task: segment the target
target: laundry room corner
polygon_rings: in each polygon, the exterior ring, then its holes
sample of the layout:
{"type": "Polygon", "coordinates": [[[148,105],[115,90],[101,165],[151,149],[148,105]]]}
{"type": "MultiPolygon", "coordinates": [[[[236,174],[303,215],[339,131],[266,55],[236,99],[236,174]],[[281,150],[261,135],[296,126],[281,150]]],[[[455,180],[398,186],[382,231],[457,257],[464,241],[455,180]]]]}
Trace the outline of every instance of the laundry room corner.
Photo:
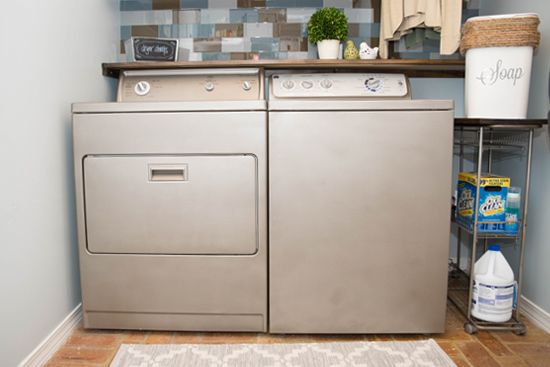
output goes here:
{"type": "Polygon", "coordinates": [[[290,365],[304,367],[374,365],[501,366],[550,366],[550,133],[550,0],[187,0],[11,1],[0,8],[0,247],[0,367],[15,367],[240,366],[290,365]],[[333,45],[330,58],[321,50],[326,43],[333,45]]]}
{"type": "Polygon", "coordinates": [[[75,101],[109,100],[114,96],[114,82],[101,76],[100,62],[115,61],[118,53],[119,23],[119,4],[118,0],[79,2],[64,0],[54,0],[43,2],[29,2],[11,1],[3,3],[0,13],[0,27],[2,78],[2,88],[0,92],[0,147],[2,172],[0,176],[0,241],[3,253],[0,257],[0,288],[2,295],[0,306],[0,366],[16,366],[34,351],[45,339],[80,304],[80,292],[76,237],[72,156],[71,103],[75,101]]]}
{"type": "MultiPolygon", "coordinates": [[[[545,327],[550,328],[550,291],[545,280],[550,278],[550,269],[547,265],[547,261],[550,257],[550,248],[548,244],[550,229],[547,224],[547,219],[550,215],[550,194],[546,184],[550,178],[550,140],[548,128],[544,127],[536,132],[534,141],[533,154],[529,224],[527,234],[525,249],[525,283],[523,298],[525,307],[533,304],[534,316],[527,309],[523,310],[530,317],[538,318],[545,327]]],[[[520,2],[512,0],[495,1],[491,0],[480,0],[479,5],[479,15],[527,13],[537,13],[540,17],[540,31],[543,36],[540,46],[534,56],[529,97],[528,118],[545,118],[550,108],[548,92],[548,78],[550,67],[550,44],[547,39],[550,32],[550,3],[545,0],[533,0],[520,2]]],[[[455,100],[455,117],[464,117],[464,83],[461,79],[441,78],[411,78],[411,86],[414,98],[446,98],[455,100]]],[[[496,168],[516,181],[523,178],[525,157],[519,157],[514,163],[508,159],[496,163],[496,168]]],[[[519,261],[519,249],[515,247],[504,251],[511,262],[517,265],[519,261]]],[[[456,237],[454,232],[451,237],[450,257],[456,254],[456,237]]],[[[466,265],[469,254],[467,248],[463,248],[461,262],[466,265]]],[[[458,160],[455,156],[453,178],[457,175],[458,160]]],[[[473,170],[470,162],[466,162],[465,170],[473,170]]]]}
{"type": "MultiPolygon", "coordinates": [[[[536,318],[550,331],[550,288],[547,283],[550,278],[550,268],[547,263],[550,258],[550,248],[549,244],[550,232],[548,221],[550,214],[550,192],[547,184],[550,179],[550,138],[548,128],[544,127],[538,131],[534,138],[532,172],[531,191],[529,203],[529,223],[525,248],[525,272],[523,297],[527,299],[526,304],[534,304],[534,315],[527,315],[536,318]]],[[[540,17],[540,31],[543,36],[540,46],[533,58],[533,66],[529,96],[528,118],[545,118],[550,109],[548,89],[548,84],[550,65],[550,42],[548,38],[550,34],[550,2],[543,0],[520,1],[508,0],[496,1],[482,0],[480,10],[480,14],[486,15],[512,13],[537,13],[540,17]]],[[[517,170],[522,165],[510,164],[510,160],[503,160],[497,168],[512,178],[524,175],[523,169],[517,170]]],[[[510,253],[506,254],[514,263],[519,261],[519,254],[517,249],[510,249],[510,253]]]]}

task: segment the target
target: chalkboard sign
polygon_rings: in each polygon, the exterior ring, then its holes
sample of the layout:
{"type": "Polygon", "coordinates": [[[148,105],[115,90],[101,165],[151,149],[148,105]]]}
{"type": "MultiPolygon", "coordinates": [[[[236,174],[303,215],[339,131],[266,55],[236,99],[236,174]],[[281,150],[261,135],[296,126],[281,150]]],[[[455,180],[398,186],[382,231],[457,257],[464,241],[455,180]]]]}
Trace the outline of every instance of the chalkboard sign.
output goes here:
{"type": "Polygon", "coordinates": [[[132,38],[134,61],[177,61],[178,51],[178,40],[176,39],[141,38],[132,38]]]}

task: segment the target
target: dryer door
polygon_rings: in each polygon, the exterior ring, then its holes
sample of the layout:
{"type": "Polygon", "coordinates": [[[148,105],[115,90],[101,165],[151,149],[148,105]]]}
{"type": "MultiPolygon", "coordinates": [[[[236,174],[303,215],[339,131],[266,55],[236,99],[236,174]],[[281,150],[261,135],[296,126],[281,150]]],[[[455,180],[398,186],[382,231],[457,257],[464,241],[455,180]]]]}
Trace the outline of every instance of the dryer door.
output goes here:
{"type": "Polygon", "coordinates": [[[258,197],[256,156],[247,154],[233,155],[119,156],[99,155],[87,156],[84,160],[84,178],[87,248],[92,253],[223,255],[246,255],[256,253],[258,246],[257,227],[258,197]]]}

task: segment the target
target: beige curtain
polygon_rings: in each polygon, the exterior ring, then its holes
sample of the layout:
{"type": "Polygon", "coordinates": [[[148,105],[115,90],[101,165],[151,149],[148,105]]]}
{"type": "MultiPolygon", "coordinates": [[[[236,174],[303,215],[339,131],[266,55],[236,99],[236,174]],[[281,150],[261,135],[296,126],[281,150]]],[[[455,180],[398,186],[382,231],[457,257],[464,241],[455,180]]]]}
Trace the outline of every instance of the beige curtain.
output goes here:
{"type": "Polygon", "coordinates": [[[441,33],[440,52],[443,55],[449,55],[455,52],[459,48],[462,11],[462,0],[381,0],[380,58],[388,58],[388,42],[394,40],[398,40],[404,35],[411,32],[412,29],[418,27],[430,27],[441,33]]]}

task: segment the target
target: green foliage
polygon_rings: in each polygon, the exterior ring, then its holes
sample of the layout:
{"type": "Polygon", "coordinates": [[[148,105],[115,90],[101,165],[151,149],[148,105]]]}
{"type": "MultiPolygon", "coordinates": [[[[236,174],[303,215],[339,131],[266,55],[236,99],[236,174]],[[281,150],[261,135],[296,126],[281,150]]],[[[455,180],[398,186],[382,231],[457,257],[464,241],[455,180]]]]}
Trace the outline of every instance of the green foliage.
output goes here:
{"type": "Polygon", "coordinates": [[[343,41],[346,40],[348,33],[348,22],[347,18],[342,11],[333,7],[323,8],[318,10],[312,15],[308,24],[308,37],[310,42],[315,44],[320,41],[330,39],[343,41]]]}

